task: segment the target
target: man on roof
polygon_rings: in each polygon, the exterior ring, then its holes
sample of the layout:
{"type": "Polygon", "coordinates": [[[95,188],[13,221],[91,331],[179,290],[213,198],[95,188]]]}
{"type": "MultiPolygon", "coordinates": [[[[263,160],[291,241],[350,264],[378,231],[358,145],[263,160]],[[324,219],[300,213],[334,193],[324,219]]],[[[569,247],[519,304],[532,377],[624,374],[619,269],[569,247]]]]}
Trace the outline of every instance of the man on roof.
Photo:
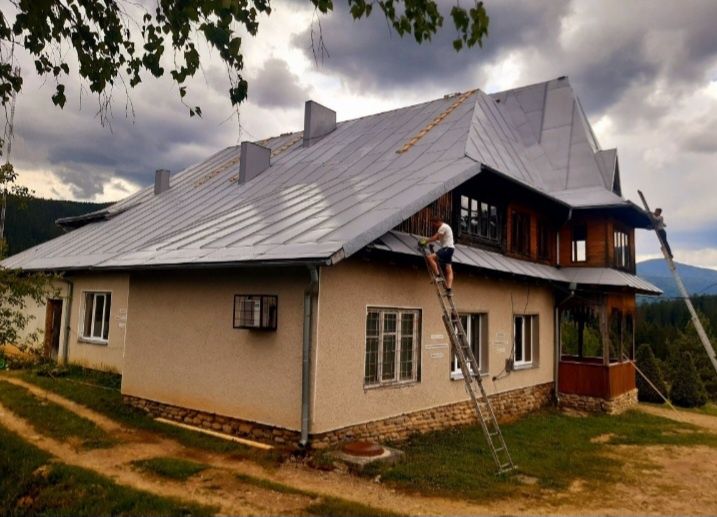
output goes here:
{"type": "Polygon", "coordinates": [[[657,232],[668,253],[670,258],[673,258],[672,250],[667,240],[666,229],[665,231],[666,225],[664,222],[664,219],[662,215],[662,209],[657,207],[652,215],[654,228],[657,232]]]}
{"type": "Polygon", "coordinates": [[[454,251],[454,239],[451,227],[446,223],[440,215],[433,215],[431,219],[431,224],[435,231],[434,235],[426,239],[419,241],[422,246],[425,246],[432,242],[439,242],[441,247],[436,253],[431,253],[427,258],[436,276],[439,276],[439,266],[444,269],[446,281],[446,293],[452,297],[452,286],[454,277],[452,267],[452,259],[454,251]]]}

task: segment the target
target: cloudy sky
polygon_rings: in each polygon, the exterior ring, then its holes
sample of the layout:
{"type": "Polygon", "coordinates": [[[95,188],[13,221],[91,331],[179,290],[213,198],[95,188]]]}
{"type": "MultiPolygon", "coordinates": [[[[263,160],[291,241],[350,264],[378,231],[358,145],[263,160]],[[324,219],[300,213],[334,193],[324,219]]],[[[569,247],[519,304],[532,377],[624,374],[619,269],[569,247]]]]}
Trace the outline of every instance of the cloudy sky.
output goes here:
{"type": "MultiPolygon", "coordinates": [[[[430,44],[419,45],[391,34],[378,11],[368,20],[352,22],[343,0],[336,0],[336,13],[316,18],[308,0],[272,0],[273,14],[262,18],[258,38],[244,38],[246,74],[250,82],[248,102],[240,108],[240,125],[228,102],[226,75],[217,57],[204,49],[203,73],[191,83],[189,104],[201,104],[204,117],[190,119],[170,80],[149,81],[129,94],[135,116],[125,117],[127,102],[123,92],[115,92],[111,127],[99,124],[96,100],[76,84],[68,84],[68,103],[61,112],[50,103],[53,86],[33,76],[31,63],[21,57],[26,84],[17,102],[13,159],[24,183],[43,197],[100,201],[116,200],[151,182],[156,168],[178,171],[223,147],[302,128],[303,102],[310,98],[335,109],[343,120],[478,87],[490,92],[568,75],[604,148],[618,147],[624,194],[635,201],[640,187],[654,205],[662,205],[678,260],[717,269],[717,201],[715,197],[717,153],[717,1],[564,1],[536,2],[508,0],[486,1],[491,23],[485,47],[456,53],[449,44],[454,36],[447,18],[445,31],[430,44]],[[328,55],[316,62],[310,43],[320,24],[328,55]]],[[[637,243],[640,258],[655,256],[659,251],[652,233],[640,231],[637,243]]],[[[444,0],[447,9],[455,2],[444,0]]],[[[4,10],[8,0],[0,0],[4,10]]]]}

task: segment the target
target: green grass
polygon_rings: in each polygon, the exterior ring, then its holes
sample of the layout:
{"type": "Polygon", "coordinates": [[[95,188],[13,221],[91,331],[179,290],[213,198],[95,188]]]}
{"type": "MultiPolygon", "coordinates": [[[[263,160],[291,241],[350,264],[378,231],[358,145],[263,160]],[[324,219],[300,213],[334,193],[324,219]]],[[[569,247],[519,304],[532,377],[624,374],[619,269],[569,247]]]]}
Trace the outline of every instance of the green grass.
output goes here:
{"type": "Polygon", "coordinates": [[[234,442],[214,437],[194,431],[181,428],[157,421],[147,414],[123,403],[119,389],[112,388],[112,384],[116,384],[117,374],[107,374],[81,369],[70,375],[58,377],[47,377],[31,371],[24,371],[17,374],[20,378],[83,405],[124,425],[153,432],[175,440],[185,446],[198,449],[234,455],[239,458],[250,459],[268,467],[277,465],[282,458],[280,451],[263,451],[234,442]]]}
{"type": "Polygon", "coordinates": [[[54,403],[38,398],[24,388],[5,382],[0,381],[0,402],[11,411],[29,422],[38,433],[46,435],[60,441],[75,440],[79,442],[80,446],[86,449],[112,447],[116,442],[94,423],[54,403]]]}
{"type": "Polygon", "coordinates": [[[186,503],[118,485],[109,479],[86,470],[53,461],[49,455],[26,442],[0,425],[0,515],[24,516],[45,515],[91,516],[98,515],[213,515],[217,509],[186,503]]]}
{"type": "Polygon", "coordinates": [[[184,459],[171,457],[157,457],[144,460],[139,460],[132,462],[132,465],[141,470],[146,472],[150,472],[159,476],[176,480],[185,480],[196,474],[205,470],[210,467],[208,465],[184,459]]]}
{"type": "Polygon", "coordinates": [[[709,402],[704,406],[698,408],[690,409],[688,410],[694,412],[711,416],[717,416],[717,404],[709,402]]]}
{"type": "Polygon", "coordinates": [[[245,483],[267,490],[286,494],[304,496],[315,500],[304,509],[305,515],[348,516],[364,516],[395,517],[397,514],[366,505],[349,501],[339,498],[324,496],[313,492],[295,488],[281,483],[244,474],[237,474],[237,479],[245,483]]]}
{"type": "Polygon", "coordinates": [[[592,486],[619,479],[621,462],[613,455],[603,454],[612,445],[696,445],[701,444],[717,447],[717,435],[701,431],[696,427],[649,415],[636,411],[630,411],[619,416],[597,415],[586,417],[572,417],[553,410],[528,416],[516,422],[502,427],[507,444],[520,473],[537,478],[536,486],[525,485],[516,476],[497,476],[492,458],[487,450],[482,432],[478,426],[459,428],[417,436],[405,443],[398,445],[405,453],[405,460],[393,466],[375,464],[363,472],[368,476],[381,475],[382,480],[397,487],[426,494],[455,496],[479,500],[491,497],[511,497],[534,494],[542,488],[565,489],[576,478],[589,479],[592,486]],[[598,443],[590,440],[611,433],[608,443],[598,443]]]}
{"type": "Polygon", "coordinates": [[[361,517],[371,516],[382,517],[397,517],[399,514],[382,510],[366,505],[332,497],[322,497],[318,502],[310,504],[304,510],[308,515],[341,517],[344,516],[348,517],[352,516],[361,517]]]}

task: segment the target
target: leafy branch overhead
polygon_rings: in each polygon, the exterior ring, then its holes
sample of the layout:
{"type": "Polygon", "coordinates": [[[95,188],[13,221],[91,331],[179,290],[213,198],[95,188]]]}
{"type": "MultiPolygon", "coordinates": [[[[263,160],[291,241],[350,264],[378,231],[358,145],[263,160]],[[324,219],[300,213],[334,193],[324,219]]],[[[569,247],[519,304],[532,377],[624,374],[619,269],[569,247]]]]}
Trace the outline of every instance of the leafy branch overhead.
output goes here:
{"type": "MultiPolygon", "coordinates": [[[[22,49],[32,57],[37,74],[54,78],[56,85],[52,100],[56,106],[63,107],[67,101],[65,82],[72,72],[69,48],[76,58],[78,75],[88,83],[89,90],[109,102],[113,87],[118,84],[127,89],[141,84],[147,73],[156,78],[169,74],[176,84],[182,103],[187,93],[187,82],[200,68],[199,38],[203,38],[219,54],[229,73],[230,84],[228,92],[230,103],[235,107],[247,99],[248,85],[243,75],[242,34],[256,35],[259,28],[259,15],[271,13],[270,0],[157,0],[155,8],[147,9],[134,0],[8,0],[12,8],[3,7],[0,13],[0,40],[3,45],[0,63],[0,103],[5,106],[22,87],[23,79],[12,61],[17,49],[22,49]]],[[[412,35],[419,44],[431,39],[443,26],[444,18],[439,9],[439,0],[347,0],[349,10],[354,19],[367,18],[376,8],[385,16],[393,30],[401,36],[412,35]]],[[[457,34],[452,44],[456,50],[481,44],[487,33],[489,19],[482,2],[474,1],[471,8],[462,8],[457,0],[450,13],[457,34]]],[[[326,14],[334,10],[333,0],[305,0],[321,13],[326,14]]],[[[190,116],[201,115],[201,108],[190,106],[190,116]]]]}

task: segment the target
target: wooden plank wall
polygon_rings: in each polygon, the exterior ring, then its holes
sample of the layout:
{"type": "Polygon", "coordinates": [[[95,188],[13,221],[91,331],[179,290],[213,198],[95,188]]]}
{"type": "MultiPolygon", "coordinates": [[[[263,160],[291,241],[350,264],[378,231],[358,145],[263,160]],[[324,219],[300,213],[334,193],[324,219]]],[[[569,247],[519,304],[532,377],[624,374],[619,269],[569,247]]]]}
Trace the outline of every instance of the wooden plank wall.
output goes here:
{"type": "MultiPolygon", "coordinates": [[[[453,225],[452,208],[452,193],[448,192],[438,199],[409,218],[394,228],[395,230],[418,235],[427,236],[432,236],[435,232],[431,225],[431,217],[435,214],[440,215],[448,224],[453,225]]],[[[458,235],[458,229],[453,227],[454,235],[458,235]]]]}

